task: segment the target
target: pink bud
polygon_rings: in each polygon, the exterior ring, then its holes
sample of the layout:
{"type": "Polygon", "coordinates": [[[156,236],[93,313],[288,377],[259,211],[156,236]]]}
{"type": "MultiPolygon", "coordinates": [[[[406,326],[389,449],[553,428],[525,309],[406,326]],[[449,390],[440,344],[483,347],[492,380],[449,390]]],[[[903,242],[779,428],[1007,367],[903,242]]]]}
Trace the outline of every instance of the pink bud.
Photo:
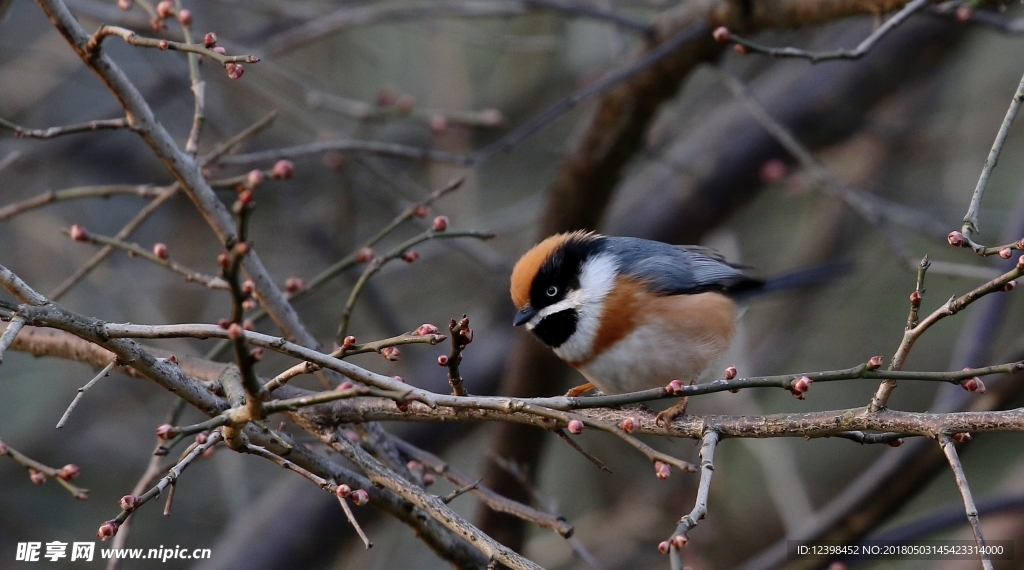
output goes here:
{"type": "Polygon", "coordinates": [[[575,435],[581,434],[584,428],[584,425],[582,421],[575,419],[568,421],[567,430],[571,433],[575,435]]]}
{"type": "Polygon", "coordinates": [[[449,220],[447,216],[437,216],[434,220],[431,229],[436,232],[443,232],[447,229],[449,224],[449,220]]]}
{"type": "Polygon", "coordinates": [[[97,537],[104,541],[114,536],[117,532],[120,524],[113,520],[111,520],[103,523],[99,528],[97,533],[97,537]]]}
{"type": "Polygon", "coordinates": [[[244,67],[242,64],[230,63],[225,64],[225,69],[229,77],[236,80],[241,78],[244,73],[244,67]]]}
{"type": "Polygon", "coordinates": [[[742,55],[746,55],[750,53],[750,50],[745,45],[739,44],[734,44],[734,50],[737,54],[742,55]]]}
{"type": "Polygon", "coordinates": [[[158,42],[158,49],[163,50],[165,50],[169,49],[169,41],[165,39],[163,39],[158,42]]]}
{"type": "Polygon", "coordinates": [[[238,323],[231,323],[228,328],[228,337],[232,339],[239,339],[244,337],[244,330],[242,326],[238,323]]]}
{"type": "Polygon", "coordinates": [[[401,383],[405,383],[405,381],[403,377],[397,375],[393,377],[395,380],[401,383]]]}
{"type": "Polygon", "coordinates": [[[205,444],[208,440],[208,433],[204,431],[197,434],[196,433],[195,442],[200,445],[205,444]]]}
{"type": "Polygon", "coordinates": [[[363,247],[359,252],[356,259],[357,263],[364,263],[368,262],[374,258],[376,254],[372,248],[368,247],[363,247]]]}
{"type": "Polygon", "coordinates": [[[655,470],[657,478],[664,480],[668,478],[671,474],[671,466],[657,459],[654,463],[655,470]]]}
{"type": "Polygon", "coordinates": [[[118,6],[122,11],[127,11],[131,10],[134,5],[134,0],[118,0],[118,6]]]}
{"type": "Polygon", "coordinates": [[[254,362],[258,362],[262,360],[264,356],[264,349],[257,347],[250,350],[250,357],[254,362]]]}
{"type": "Polygon", "coordinates": [[[973,438],[971,434],[967,432],[957,433],[952,435],[952,439],[958,442],[967,442],[972,440],[973,438]]]}
{"type": "Polygon", "coordinates": [[[75,224],[71,226],[69,234],[72,239],[76,241],[89,241],[90,237],[88,232],[83,226],[75,224]]]}
{"type": "Polygon", "coordinates": [[[956,18],[960,22],[968,22],[971,18],[973,12],[970,6],[962,5],[957,7],[955,14],[956,18]]]}
{"type": "Polygon", "coordinates": [[[685,386],[682,381],[676,380],[672,380],[665,388],[666,392],[673,395],[680,394],[684,390],[685,386]]]}
{"type": "Polygon", "coordinates": [[[3,456],[8,454],[9,452],[9,448],[6,443],[0,442],[0,456],[3,456]]]}
{"type": "Polygon", "coordinates": [[[729,30],[725,26],[720,26],[713,31],[713,37],[717,42],[722,43],[728,43],[731,39],[731,34],[729,30]]]}
{"type": "Polygon", "coordinates": [[[963,246],[964,242],[964,237],[962,233],[958,231],[953,231],[948,234],[947,239],[949,244],[955,247],[959,247],[963,246]]]}
{"type": "Polygon", "coordinates": [[[352,489],[346,484],[342,484],[337,486],[335,493],[338,497],[343,498],[349,497],[352,493],[352,489]]]}
{"type": "Polygon", "coordinates": [[[391,85],[387,85],[380,88],[377,93],[376,100],[377,105],[382,108],[387,108],[395,105],[399,95],[396,88],[391,85]]]}
{"type": "Polygon", "coordinates": [[[1017,281],[1016,280],[1012,280],[1003,285],[1003,291],[1005,292],[1009,292],[1013,290],[1016,286],[1017,285],[1017,281]]]}
{"type": "Polygon", "coordinates": [[[622,420],[619,424],[619,427],[623,430],[628,433],[632,433],[636,431],[638,422],[635,418],[627,417],[622,420]]]}
{"type": "Polygon", "coordinates": [[[677,534],[672,537],[670,541],[671,545],[678,550],[682,549],[686,545],[688,541],[688,537],[681,534],[677,534]]]}
{"type": "Polygon", "coordinates": [[[369,496],[367,491],[363,489],[359,489],[351,493],[351,499],[354,504],[358,506],[363,506],[369,502],[369,496]]]}
{"type": "Polygon", "coordinates": [[[401,94],[396,101],[396,105],[400,113],[405,114],[410,114],[415,107],[416,103],[415,98],[409,94],[401,94]]]}
{"type": "Polygon", "coordinates": [[[217,45],[218,38],[215,32],[210,32],[205,34],[204,41],[204,46],[209,49],[217,45]]]}
{"type": "Polygon", "coordinates": [[[156,433],[159,439],[165,441],[170,439],[174,437],[177,433],[177,429],[173,426],[169,424],[162,424],[157,428],[156,433]]]}
{"type": "Polygon", "coordinates": [[[192,25],[193,17],[191,11],[187,9],[183,9],[178,12],[177,18],[180,24],[186,27],[192,25]]]}
{"type": "Polygon", "coordinates": [[[961,387],[967,391],[982,394],[986,393],[986,388],[982,380],[976,376],[972,378],[966,379],[960,382],[961,387]]]}
{"type": "Polygon", "coordinates": [[[164,260],[168,259],[169,255],[168,248],[164,243],[156,243],[153,247],[153,254],[160,259],[164,260]]]}
{"type": "Polygon", "coordinates": [[[290,179],[294,174],[295,166],[290,160],[280,160],[272,167],[272,178],[282,180],[290,179]]]}
{"type": "Polygon", "coordinates": [[[245,319],[242,323],[242,328],[247,331],[250,331],[254,330],[254,322],[250,319],[245,319]]]}
{"type": "Polygon", "coordinates": [[[920,292],[915,290],[911,294],[909,298],[912,305],[916,307],[920,305],[922,300],[922,296],[921,296],[920,292]]]}
{"type": "Polygon", "coordinates": [[[495,127],[500,127],[505,124],[506,120],[503,114],[500,110],[491,108],[481,110],[478,116],[479,120],[484,126],[495,127]]]}
{"type": "Polygon", "coordinates": [[[226,52],[226,48],[220,46],[216,46],[210,49],[220,55],[226,55],[227,51],[226,52]]]}
{"type": "Polygon", "coordinates": [[[905,441],[901,438],[888,442],[891,447],[897,447],[901,446],[904,442],[905,441]]]}
{"type": "Polygon", "coordinates": [[[246,181],[245,185],[249,188],[255,188],[261,185],[264,181],[265,176],[262,170],[257,169],[253,169],[247,174],[246,181]]]}
{"type": "Polygon", "coordinates": [[[771,159],[762,164],[759,174],[762,184],[773,184],[782,180],[787,176],[787,166],[781,159],[771,159]]]}
{"type": "Polygon", "coordinates": [[[177,355],[172,354],[167,357],[167,361],[172,362],[170,363],[178,364],[178,360],[176,356],[177,355]]]}
{"type": "Polygon", "coordinates": [[[228,319],[224,318],[220,318],[222,319],[218,319],[217,323],[219,327],[223,329],[227,329],[230,327],[231,323],[228,319]]]}
{"type": "Polygon", "coordinates": [[[218,265],[223,269],[227,269],[230,264],[230,259],[229,255],[225,252],[221,252],[217,257],[218,265]]]}
{"type": "Polygon", "coordinates": [[[288,277],[285,282],[285,287],[286,291],[290,293],[294,293],[301,290],[305,288],[306,284],[304,280],[300,278],[294,277],[288,277]]]}
{"type": "Polygon", "coordinates": [[[415,473],[421,473],[424,471],[424,467],[422,463],[416,460],[409,460],[406,466],[409,471],[415,473]]]}
{"type": "Polygon", "coordinates": [[[428,472],[423,474],[422,480],[424,487],[432,485],[435,481],[435,476],[432,472],[428,472]]]}
{"type": "Polygon", "coordinates": [[[381,350],[381,355],[385,357],[388,361],[396,361],[400,359],[401,355],[400,350],[396,347],[386,347],[381,350]]]}
{"type": "Polygon", "coordinates": [[[725,369],[724,374],[724,379],[729,380],[734,379],[737,375],[737,370],[734,366],[730,366],[725,369]]]}
{"type": "Polygon", "coordinates": [[[255,282],[251,279],[246,279],[241,285],[241,290],[242,294],[247,296],[253,294],[255,287],[255,282]]]}
{"type": "Polygon", "coordinates": [[[791,393],[798,399],[803,400],[804,398],[803,394],[808,391],[813,382],[813,380],[806,376],[802,376],[792,381],[790,388],[791,393]]]}
{"type": "Polygon", "coordinates": [[[438,356],[437,361],[439,366],[448,366],[449,362],[449,357],[446,355],[442,355],[438,356]]]}
{"type": "Polygon", "coordinates": [[[422,204],[417,204],[413,209],[413,213],[416,217],[420,218],[424,218],[429,212],[429,208],[422,204]]]}
{"type": "Polygon", "coordinates": [[[405,251],[401,254],[400,258],[408,263],[412,263],[419,259],[419,254],[414,250],[410,249],[405,251]]]}
{"type": "Polygon", "coordinates": [[[131,495],[125,495],[120,499],[119,504],[120,508],[124,511],[130,511],[135,509],[139,504],[139,500],[137,496],[131,495]]]}
{"type": "Polygon", "coordinates": [[[257,302],[254,298],[249,298],[245,299],[242,303],[243,310],[247,311],[251,311],[257,308],[257,302]]]}
{"type": "Polygon", "coordinates": [[[866,365],[866,370],[878,370],[882,365],[884,360],[882,356],[877,355],[870,358],[866,365]]]}
{"type": "Polygon", "coordinates": [[[439,333],[439,330],[434,324],[424,323],[413,332],[413,335],[418,336],[424,336],[431,335],[439,333]]]}
{"type": "Polygon", "coordinates": [[[344,381],[335,388],[336,391],[345,391],[353,389],[355,385],[352,381],[344,381]]]}
{"type": "Polygon", "coordinates": [[[73,480],[78,477],[81,473],[81,469],[77,465],[73,464],[67,464],[59,470],[57,476],[61,479],[67,481],[73,480]]]}
{"type": "Polygon", "coordinates": [[[1017,267],[1017,269],[1020,270],[1024,271],[1024,255],[1023,255],[1018,258],[1017,267]]]}
{"type": "Polygon", "coordinates": [[[439,135],[445,133],[448,128],[448,122],[445,116],[439,114],[435,114],[430,117],[429,124],[430,128],[433,133],[439,135]]]}
{"type": "Polygon", "coordinates": [[[342,344],[342,348],[350,348],[356,345],[356,338],[350,335],[345,337],[342,344]]]}
{"type": "Polygon", "coordinates": [[[670,543],[667,541],[663,541],[659,543],[658,548],[659,552],[663,554],[668,554],[670,551],[670,543]]]}
{"type": "Polygon", "coordinates": [[[159,18],[164,19],[169,17],[174,13],[173,7],[173,3],[169,0],[162,0],[157,4],[156,9],[156,13],[159,18]]]}
{"type": "Polygon", "coordinates": [[[29,468],[28,471],[29,471],[30,479],[33,483],[37,485],[41,485],[46,482],[46,478],[45,474],[35,469],[29,468]]]}
{"type": "Polygon", "coordinates": [[[1002,248],[998,253],[999,257],[1003,259],[1008,259],[1012,256],[1012,252],[1010,248],[1002,248]]]}

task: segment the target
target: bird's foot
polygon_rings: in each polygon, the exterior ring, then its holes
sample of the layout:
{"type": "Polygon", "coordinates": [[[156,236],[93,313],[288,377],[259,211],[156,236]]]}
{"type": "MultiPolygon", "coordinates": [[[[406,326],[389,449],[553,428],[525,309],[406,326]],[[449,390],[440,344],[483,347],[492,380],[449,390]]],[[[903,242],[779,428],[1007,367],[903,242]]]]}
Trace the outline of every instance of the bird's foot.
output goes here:
{"type": "Polygon", "coordinates": [[[567,397],[577,397],[595,388],[592,383],[585,383],[587,384],[580,385],[570,389],[565,395],[567,397]]]}

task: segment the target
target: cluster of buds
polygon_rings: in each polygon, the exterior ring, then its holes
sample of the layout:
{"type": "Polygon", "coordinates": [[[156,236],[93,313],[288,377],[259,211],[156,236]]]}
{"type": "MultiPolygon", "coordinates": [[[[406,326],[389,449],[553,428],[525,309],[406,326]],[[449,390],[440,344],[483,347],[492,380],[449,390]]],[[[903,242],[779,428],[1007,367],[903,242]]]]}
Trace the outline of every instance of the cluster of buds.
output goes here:
{"type": "Polygon", "coordinates": [[[44,473],[38,470],[30,468],[28,470],[30,477],[31,482],[37,485],[43,485],[46,481],[46,477],[44,473]]]}
{"type": "Polygon", "coordinates": [[[813,383],[813,380],[806,376],[802,376],[792,381],[789,389],[794,396],[795,397],[800,400],[804,400],[804,395],[809,389],[813,383]]]}
{"type": "Polygon", "coordinates": [[[578,435],[582,433],[584,428],[584,423],[577,419],[573,419],[568,422],[567,429],[571,434],[578,435]]]}
{"type": "Polygon", "coordinates": [[[243,75],[245,70],[243,65],[237,63],[229,62],[225,64],[225,69],[230,79],[240,79],[243,75]]]}
{"type": "MultiPolygon", "coordinates": [[[[160,31],[166,27],[162,21],[176,15],[178,20],[181,25],[186,27],[191,25],[193,21],[192,13],[187,9],[175,10],[174,3],[170,0],[163,0],[157,4],[155,11],[158,19],[152,22],[155,31],[160,31]]],[[[132,2],[126,2],[124,3],[119,3],[122,9],[130,9],[132,2]],[[127,3],[127,8],[124,7],[127,3]]]]}

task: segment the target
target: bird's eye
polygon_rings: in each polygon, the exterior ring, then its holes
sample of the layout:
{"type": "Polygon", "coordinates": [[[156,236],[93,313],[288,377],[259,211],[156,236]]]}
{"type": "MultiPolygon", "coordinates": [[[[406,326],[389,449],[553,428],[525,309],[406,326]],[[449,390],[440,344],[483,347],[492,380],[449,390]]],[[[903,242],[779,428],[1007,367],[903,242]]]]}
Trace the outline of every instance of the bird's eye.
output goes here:
{"type": "Polygon", "coordinates": [[[552,297],[554,297],[558,292],[558,288],[555,286],[549,286],[546,291],[547,296],[552,297]]]}

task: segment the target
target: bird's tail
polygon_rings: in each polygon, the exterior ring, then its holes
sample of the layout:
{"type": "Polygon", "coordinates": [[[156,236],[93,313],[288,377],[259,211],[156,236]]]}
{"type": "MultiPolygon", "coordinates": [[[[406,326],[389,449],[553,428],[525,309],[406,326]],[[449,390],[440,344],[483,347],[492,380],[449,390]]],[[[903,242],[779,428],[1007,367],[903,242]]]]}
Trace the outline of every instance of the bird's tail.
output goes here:
{"type": "Polygon", "coordinates": [[[743,300],[753,297],[776,292],[814,287],[825,284],[850,272],[854,266],[852,262],[844,260],[838,260],[802,268],[771,277],[765,280],[753,282],[739,290],[732,291],[736,298],[743,300]]]}

